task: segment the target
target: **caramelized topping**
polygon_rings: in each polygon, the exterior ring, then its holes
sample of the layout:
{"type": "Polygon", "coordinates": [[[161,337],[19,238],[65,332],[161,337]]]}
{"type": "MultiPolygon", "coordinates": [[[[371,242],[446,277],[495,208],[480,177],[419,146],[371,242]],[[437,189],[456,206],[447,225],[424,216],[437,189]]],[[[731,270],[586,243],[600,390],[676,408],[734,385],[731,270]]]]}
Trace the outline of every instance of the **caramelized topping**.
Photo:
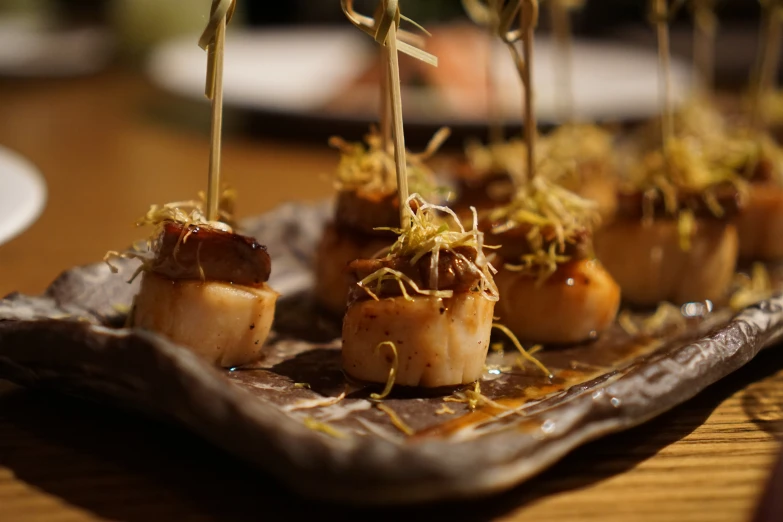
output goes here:
{"type": "MultiPolygon", "coordinates": [[[[335,223],[341,228],[369,235],[380,237],[396,237],[389,229],[399,227],[399,200],[396,191],[391,192],[376,190],[357,190],[342,190],[338,193],[335,214],[335,223]]],[[[413,205],[414,212],[417,207],[414,200],[413,205]]]]}
{"type": "MultiPolygon", "coordinates": [[[[348,268],[353,279],[358,282],[383,269],[390,269],[403,275],[402,283],[408,286],[407,290],[412,294],[415,289],[410,285],[411,281],[419,290],[466,292],[477,289],[482,278],[481,272],[476,266],[477,253],[474,247],[463,246],[448,250],[439,251],[436,273],[432,271],[432,253],[427,253],[414,261],[412,256],[393,256],[380,259],[357,260],[350,263],[348,268]]],[[[379,298],[403,295],[400,281],[395,279],[384,279],[377,284],[370,284],[369,288],[379,298]]],[[[351,302],[372,297],[365,289],[357,284],[352,286],[351,302]]]]}
{"type": "Polygon", "coordinates": [[[744,203],[743,193],[733,184],[726,183],[714,187],[709,191],[703,192],[692,190],[681,190],[676,193],[676,207],[673,211],[670,207],[671,204],[660,191],[654,189],[643,192],[621,192],[618,196],[618,205],[617,216],[621,219],[638,220],[643,218],[652,219],[658,219],[665,218],[676,219],[679,212],[687,210],[693,213],[695,218],[729,220],[739,213],[744,203]]]}
{"type": "Polygon", "coordinates": [[[205,225],[187,225],[175,222],[165,222],[154,246],[155,256],[149,265],[149,269],[163,276],[177,280],[183,279],[221,281],[248,286],[260,286],[268,280],[271,272],[271,260],[265,247],[251,238],[205,225]]]}
{"type": "Polygon", "coordinates": [[[479,223],[479,227],[485,234],[485,244],[490,247],[498,247],[493,251],[507,263],[518,263],[521,258],[534,254],[540,250],[548,252],[553,246],[558,255],[564,256],[571,260],[577,260],[586,259],[592,256],[592,232],[587,228],[582,228],[574,231],[566,237],[562,245],[559,241],[556,228],[550,224],[534,230],[534,225],[527,223],[521,223],[512,228],[508,228],[505,221],[491,221],[486,219],[479,223]],[[530,239],[534,233],[536,237],[536,244],[532,244],[530,239]]]}

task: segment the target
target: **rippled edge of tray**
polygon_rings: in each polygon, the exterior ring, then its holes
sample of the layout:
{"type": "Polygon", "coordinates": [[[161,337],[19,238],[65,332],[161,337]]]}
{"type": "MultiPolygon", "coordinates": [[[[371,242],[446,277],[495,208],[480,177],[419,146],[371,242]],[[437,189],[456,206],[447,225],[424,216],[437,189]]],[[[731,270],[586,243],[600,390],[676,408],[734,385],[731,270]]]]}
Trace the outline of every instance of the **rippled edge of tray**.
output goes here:
{"type": "MultiPolygon", "coordinates": [[[[399,504],[479,496],[507,489],[537,474],[585,442],[641,424],[683,402],[751,360],[762,348],[772,345],[783,335],[783,297],[773,298],[745,310],[724,327],[698,341],[673,350],[614,378],[609,376],[598,386],[605,394],[581,384],[567,391],[568,400],[548,413],[559,429],[532,443],[512,428],[465,441],[440,440],[398,444],[381,439],[364,438],[334,439],[310,429],[231,383],[220,370],[210,367],[187,350],[147,332],[106,327],[124,313],[106,306],[106,281],[112,276],[104,265],[98,264],[66,271],[40,298],[14,294],[0,302],[0,377],[28,386],[36,385],[130,408],[180,423],[233,454],[264,469],[304,495],[357,504],[399,504]],[[91,292],[68,296],[69,278],[90,282],[91,292]],[[610,403],[613,396],[624,397],[620,408],[610,403]]],[[[275,269],[272,285],[284,293],[295,294],[311,285],[309,256],[329,209],[324,205],[292,205],[247,222],[248,231],[269,243],[275,269]]],[[[132,296],[136,287],[127,284],[123,291],[132,296]]],[[[133,268],[126,263],[124,273],[133,268]]]]}

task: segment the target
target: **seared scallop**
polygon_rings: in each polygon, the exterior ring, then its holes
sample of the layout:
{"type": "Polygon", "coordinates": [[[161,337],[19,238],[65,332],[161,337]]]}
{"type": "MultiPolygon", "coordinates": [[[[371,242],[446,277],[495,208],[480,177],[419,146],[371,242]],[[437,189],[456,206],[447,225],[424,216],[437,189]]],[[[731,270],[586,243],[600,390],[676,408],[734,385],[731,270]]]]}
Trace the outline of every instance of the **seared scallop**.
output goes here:
{"type": "Polygon", "coordinates": [[[238,366],[252,361],[258,358],[263,345],[271,330],[278,294],[263,282],[258,288],[215,281],[175,280],[147,271],[142,277],[141,288],[135,300],[133,316],[133,326],[150,330],[163,335],[176,343],[187,347],[211,362],[224,367],[238,366]]]}
{"type": "Polygon", "coordinates": [[[738,247],[738,235],[734,225],[718,219],[697,219],[687,238],[687,247],[683,248],[683,238],[677,219],[661,219],[645,225],[641,221],[624,219],[615,222],[597,231],[594,242],[596,255],[620,285],[624,299],[636,305],[653,306],[663,301],[668,301],[678,304],[694,301],[710,300],[720,302],[725,300],[734,274],[738,247]]]}
{"type": "Polygon", "coordinates": [[[750,260],[778,261],[783,259],[783,188],[773,183],[750,183],[749,187],[747,205],[742,214],[737,217],[736,224],[739,235],[739,249],[741,258],[750,260]]]}
{"type": "Polygon", "coordinates": [[[520,339],[538,343],[557,344],[575,343],[594,338],[612,324],[618,311],[620,300],[620,287],[597,260],[578,260],[559,265],[555,273],[543,280],[529,274],[502,268],[495,275],[495,282],[501,297],[496,308],[499,321],[510,329],[520,339]]]}
{"type": "Polygon", "coordinates": [[[401,296],[377,300],[367,299],[353,303],[348,309],[343,322],[343,337],[342,360],[344,371],[352,377],[363,381],[383,383],[387,381],[394,358],[388,347],[375,348],[389,340],[395,345],[399,362],[395,380],[396,385],[431,387],[450,386],[474,382],[481,377],[488,348],[493,319],[494,302],[477,292],[456,293],[452,298],[418,296],[408,299],[401,296]]]}

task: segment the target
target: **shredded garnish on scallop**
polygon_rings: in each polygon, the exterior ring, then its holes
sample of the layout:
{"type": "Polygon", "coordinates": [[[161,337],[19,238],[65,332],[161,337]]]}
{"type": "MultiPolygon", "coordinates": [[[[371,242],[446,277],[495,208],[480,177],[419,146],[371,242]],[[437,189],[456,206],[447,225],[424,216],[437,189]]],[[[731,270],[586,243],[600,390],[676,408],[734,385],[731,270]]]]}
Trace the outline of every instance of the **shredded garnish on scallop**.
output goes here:
{"type": "Polygon", "coordinates": [[[591,231],[600,221],[596,203],[583,198],[543,177],[536,177],[529,183],[521,187],[511,203],[491,211],[487,216],[495,225],[492,232],[498,234],[524,226],[531,227],[526,238],[531,248],[532,253],[524,256],[516,263],[508,263],[507,268],[528,273],[545,279],[557,269],[557,265],[567,262],[571,259],[564,255],[566,244],[574,242],[579,234],[591,231]],[[543,235],[544,231],[554,231],[555,241],[548,244],[543,235]]]}
{"type": "Polygon", "coordinates": [[[595,125],[562,125],[539,140],[538,147],[541,157],[547,160],[539,163],[538,174],[558,183],[582,182],[584,171],[580,167],[586,165],[611,165],[613,139],[612,135],[607,131],[595,125]]]}
{"type": "Polygon", "coordinates": [[[668,142],[665,150],[657,150],[646,154],[640,163],[630,169],[630,175],[622,191],[644,193],[642,213],[644,221],[650,224],[654,219],[654,200],[661,198],[666,215],[677,219],[681,248],[685,251],[690,249],[691,239],[695,230],[695,218],[689,208],[683,208],[680,198],[681,194],[694,194],[701,198],[707,208],[715,218],[724,217],[724,210],[718,202],[715,191],[720,187],[733,186],[742,199],[747,191],[747,182],[737,171],[756,161],[749,157],[747,151],[736,154],[732,147],[738,143],[724,138],[715,142],[688,137],[673,138],[668,142]]]}
{"type": "MultiPolygon", "coordinates": [[[[113,273],[118,273],[118,268],[110,262],[114,259],[138,259],[143,262],[134,273],[128,283],[132,282],[141,273],[147,270],[154,257],[155,243],[160,237],[161,227],[169,221],[183,225],[183,232],[174,251],[175,256],[180,244],[186,241],[190,231],[190,225],[205,226],[224,231],[233,232],[234,215],[233,215],[236,197],[235,190],[228,188],[223,190],[220,196],[219,207],[220,221],[207,221],[205,210],[205,196],[203,192],[198,192],[199,200],[193,200],[173,202],[162,205],[152,205],[146,213],[136,223],[136,227],[153,226],[155,231],[146,239],[146,252],[135,245],[133,249],[124,252],[110,251],[106,253],[103,260],[109,267],[113,273]]],[[[199,263],[198,267],[203,279],[203,271],[199,263]]]]}
{"type": "Polygon", "coordinates": [[[376,347],[376,352],[380,353],[382,347],[387,346],[391,349],[393,356],[393,360],[391,364],[387,381],[384,389],[381,394],[374,393],[370,394],[371,399],[379,401],[384,399],[391,393],[395,380],[396,375],[397,373],[399,360],[397,348],[394,342],[390,341],[386,341],[379,343],[376,347]]]}
{"type": "MultiPolygon", "coordinates": [[[[383,150],[383,140],[377,129],[373,126],[363,142],[350,143],[339,137],[331,137],[328,143],[342,153],[336,172],[336,187],[340,190],[364,190],[391,193],[396,191],[395,164],[393,150],[383,150]]],[[[442,195],[449,191],[436,183],[435,174],[426,163],[437,151],[450,135],[450,129],[443,127],[435,134],[423,152],[419,153],[407,152],[409,186],[412,191],[431,197],[442,195]]]]}
{"type": "MultiPolygon", "coordinates": [[[[611,158],[612,146],[612,137],[610,133],[594,125],[564,125],[547,135],[539,137],[536,158],[538,165],[537,174],[557,182],[570,181],[580,174],[579,166],[590,163],[606,162],[611,158]]],[[[527,150],[525,142],[520,139],[511,139],[506,141],[489,143],[485,145],[475,141],[468,142],[465,149],[465,154],[471,170],[480,176],[496,173],[507,173],[519,186],[525,183],[528,177],[526,172],[527,150]]]]}
{"type": "Polygon", "coordinates": [[[381,268],[358,283],[370,296],[376,299],[381,283],[388,280],[395,280],[399,282],[405,299],[411,299],[408,288],[416,294],[444,298],[452,297],[453,291],[437,290],[438,272],[438,260],[441,251],[450,252],[466,263],[473,264],[480,275],[480,279],[476,290],[489,300],[498,301],[499,294],[493,278],[494,270],[484,254],[484,234],[478,230],[478,218],[473,208],[473,225],[470,230],[466,230],[455,213],[447,207],[428,203],[418,194],[412,194],[405,203],[410,210],[411,227],[407,230],[391,229],[398,234],[398,239],[391,247],[387,256],[411,257],[411,264],[416,264],[424,255],[431,254],[430,267],[431,281],[435,283],[436,289],[421,289],[410,278],[399,272],[389,268],[381,268]],[[454,251],[458,247],[473,247],[477,254],[475,262],[471,261],[461,253],[454,251]],[[413,201],[417,202],[417,211],[413,211],[413,201]],[[375,283],[376,292],[371,291],[375,283]]]}
{"type": "Polygon", "coordinates": [[[737,274],[735,280],[738,288],[733,294],[730,300],[730,305],[734,311],[738,311],[769,298],[773,295],[774,292],[769,274],[765,266],[761,263],[753,263],[750,275],[742,274],[737,274]]]}
{"type": "Polygon", "coordinates": [[[506,173],[514,180],[520,182],[526,178],[526,166],[527,148],[523,140],[519,139],[511,140],[483,145],[476,141],[468,142],[465,149],[465,154],[469,165],[472,171],[480,176],[496,173],[506,173]]]}

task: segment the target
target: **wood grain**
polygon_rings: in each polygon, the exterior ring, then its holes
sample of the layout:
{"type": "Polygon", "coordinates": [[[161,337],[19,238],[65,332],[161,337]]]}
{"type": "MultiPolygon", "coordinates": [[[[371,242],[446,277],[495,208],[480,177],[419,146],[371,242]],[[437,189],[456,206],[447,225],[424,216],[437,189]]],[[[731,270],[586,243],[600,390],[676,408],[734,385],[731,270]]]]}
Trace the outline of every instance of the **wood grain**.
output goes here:
{"type": "MultiPolygon", "coordinates": [[[[528,485],[487,501],[378,512],[348,510],[298,500],[265,476],[253,471],[181,429],[97,405],[0,385],[0,521],[172,520],[255,520],[275,514],[293,519],[315,516],[362,520],[426,519],[572,521],[744,521],[749,517],[783,438],[783,352],[773,348],[743,369],[686,404],[640,428],[586,446],[528,485]]],[[[44,215],[27,233],[0,248],[0,295],[15,290],[38,293],[64,267],[93,261],[108,249],[122,247],[140,235],[130,224],[152,203],[188,197],[205,185],[209,142],[202,126],[190,131],[161,120],[154,91],[128,72],[114,71],[95,78],[47,83],[0,83],[0,142],[25,154],[41,167],[49,185],[50,199],[44,215]]],[[[314,200],[329,193],[329,183],[320,177],[334,167],[335,155],[324,147],[239,138],[228,133],[224,158],[224,172],[241,193],[240,210],[245,214],[259,213],[293,196],[314,200]]]]}

